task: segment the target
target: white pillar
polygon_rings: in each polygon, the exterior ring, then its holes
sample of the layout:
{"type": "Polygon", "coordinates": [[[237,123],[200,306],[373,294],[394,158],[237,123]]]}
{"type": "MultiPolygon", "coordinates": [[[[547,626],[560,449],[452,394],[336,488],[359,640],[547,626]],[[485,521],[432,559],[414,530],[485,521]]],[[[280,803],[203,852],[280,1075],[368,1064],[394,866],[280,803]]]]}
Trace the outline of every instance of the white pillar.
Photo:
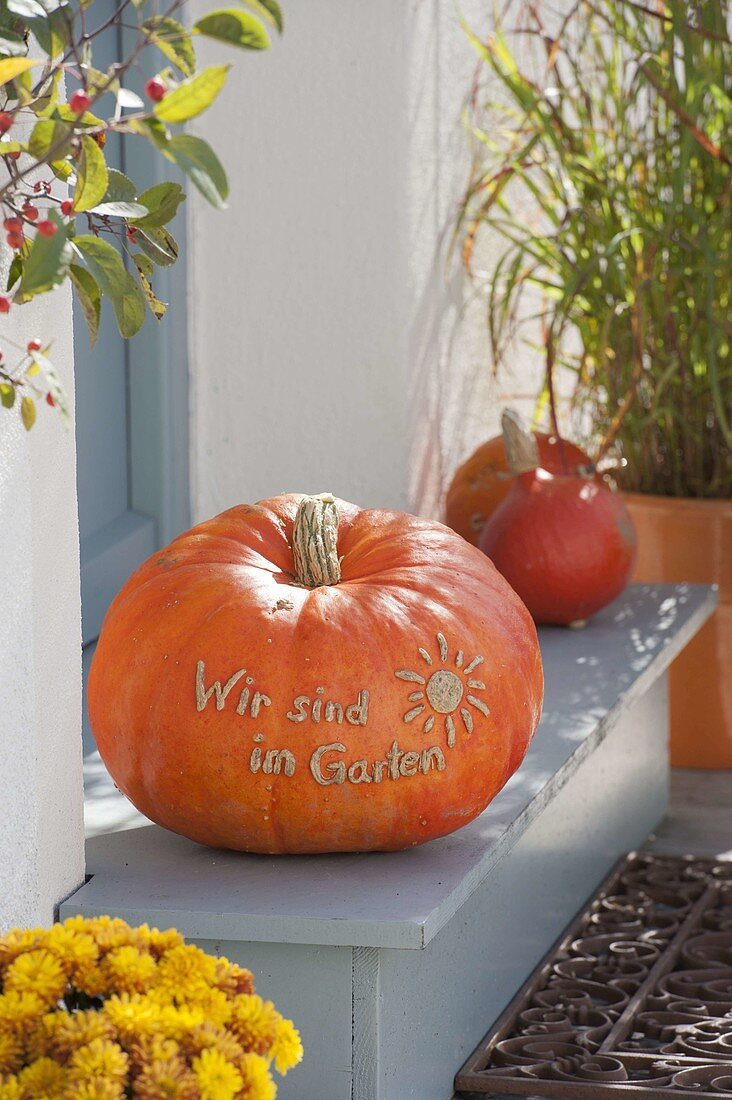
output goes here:
{"type": "MultiPolygon", "coordinates": [[[[468,168],[469,150],[460,117],[477,59],[459,25],[454,5],[438,0],[312,0],[285,4],[286,33],[267,54],[237,56],[225,93],[197,127],[223,158],[231,180],[230,210],[221,215],[194,198],[189,205],[189,305],[192,374],[192,478],[195,518],[203,518],[233,504],[288,490],[331,491],[365,506],[383,505],[436,514],[440,491],[469,430],[466,407],[479,419],[471,378],[485,367],[483,335],[479,352],[454,331],[463,299],[460,266],[446,270],[447,241],[468,168]]],[[[487,20],[483,0],[469,0],[459,7],[480,27],[487,20]]],[[[225,48],[203,43],[196,47],[205,61],[222,60],[225,48]]]]}
{"type": "MultiPolygon", "coordinates": [[[[79,551],[76,493],[74,429],[63,427],[57,410],[40,405],[36,425],[28,434],[21,424],[18,408],[0,410],[0,618],[2,642],[0,677],[0,932],[10,927],[51,923],[57,904],[84,880],[81,724],[81,663],[79,551]]],[[[0,324],[0,346],[9,362],[14,358],[10,340],[23,347],[32,337],[55,338],[50,355],[69,396],[73,398],[73,354],[70,292],[68,286],[22,307],[14,307],[0,324]]],[[[9,258],[5,249],[0,250],[0,281],[5,287],[9,258]]]]}

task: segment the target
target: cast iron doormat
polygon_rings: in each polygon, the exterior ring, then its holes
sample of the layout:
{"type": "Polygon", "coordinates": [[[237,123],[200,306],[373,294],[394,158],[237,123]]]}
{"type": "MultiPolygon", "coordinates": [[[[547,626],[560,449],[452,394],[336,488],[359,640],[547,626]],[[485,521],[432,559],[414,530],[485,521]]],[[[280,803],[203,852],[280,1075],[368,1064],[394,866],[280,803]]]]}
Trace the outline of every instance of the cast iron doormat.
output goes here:
{"type": "Polygon", "coordinates": [[[620,863],[537,968],[455,1078],[458,1094],[611,1100],[675,1100],[688,1094],[713,1100],[732,1095],[732,865],[693,858],[632,854],[620,863]]]}

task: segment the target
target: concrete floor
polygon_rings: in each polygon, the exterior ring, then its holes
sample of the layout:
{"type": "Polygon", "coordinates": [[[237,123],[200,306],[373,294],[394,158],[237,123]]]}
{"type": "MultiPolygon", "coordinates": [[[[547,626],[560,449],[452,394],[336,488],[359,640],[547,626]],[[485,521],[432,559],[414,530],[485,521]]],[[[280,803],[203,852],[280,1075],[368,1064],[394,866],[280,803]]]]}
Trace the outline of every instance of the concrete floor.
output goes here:
{"type": "Polygon", "coordinates": [[[646,847],[660,852],[693,854],[732,860],[732,770],[720,771],[673,769],[671,783],[671,802],[668,815],[648,841],[646,847]]]}

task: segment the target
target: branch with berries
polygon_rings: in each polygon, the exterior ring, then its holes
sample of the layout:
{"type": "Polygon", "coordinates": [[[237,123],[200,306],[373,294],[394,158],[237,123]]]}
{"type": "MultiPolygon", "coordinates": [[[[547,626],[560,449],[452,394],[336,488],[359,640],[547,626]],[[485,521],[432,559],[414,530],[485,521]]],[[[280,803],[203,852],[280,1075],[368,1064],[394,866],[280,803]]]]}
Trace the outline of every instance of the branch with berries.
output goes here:
{"type": "MultiPolygon", "coordinates": [[[[85,319],[93,346],[97,339],[103,302],[109,301],[122,337],[130,338],[140,330],[148,314],[160,322],[167,308],[154,291],[155,269],[176,263],[179,248],[168,227],[186,196],[181,184],[167,180],[141,191],[128,175],[108,164],[107,141],[145,140],[215,207],[224,210],[229,192],[225,170],[209,143],[182,128],[210,108],[225,84],[229,65],[197,66],[195,40],[200,35],[248,51],[268,48],[270,27],[281,33],[284,24],[278,0],[242,0],[242,7],[209,11],[188,28],[180,19],[185,0],[120,0],[113,14],[93,25],[94,0],[4,0],[0,5],[0,166],[0,201],[5,241],[12,254],[6,286],[0,285],[0,315],[9,313],[68,280],[85,319]],[[95,67],[94,58],[122,33],[126,54],[104,69],[95,67]],[[74,89],[66,101],[64,88],[74,89]]],[[[53,341],[51,333],[20,348],[4,337],[0,354],[0,402],[5,409],[17,408],[27,430],[34,425],[39,401],[66,413],[66,398],[48,354],[53,341]]]]}

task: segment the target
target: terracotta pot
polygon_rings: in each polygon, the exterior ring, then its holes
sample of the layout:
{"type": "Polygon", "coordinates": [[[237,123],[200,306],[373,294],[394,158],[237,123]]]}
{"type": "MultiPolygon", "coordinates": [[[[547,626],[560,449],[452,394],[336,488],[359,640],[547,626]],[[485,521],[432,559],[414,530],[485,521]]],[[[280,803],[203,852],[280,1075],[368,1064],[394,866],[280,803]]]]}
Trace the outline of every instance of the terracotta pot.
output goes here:
{"type": "Polygon", "coordinates": [[[638,530],[638,557],[633,579],[637,581],[715,583],[719,586],[719,608],[672,666],[670,679],[671,715],[671,762],[676,767],[732,769],[732,578],[732,501],[679,499],[640,494],[625,494],[625,498],[638,530]]]}

